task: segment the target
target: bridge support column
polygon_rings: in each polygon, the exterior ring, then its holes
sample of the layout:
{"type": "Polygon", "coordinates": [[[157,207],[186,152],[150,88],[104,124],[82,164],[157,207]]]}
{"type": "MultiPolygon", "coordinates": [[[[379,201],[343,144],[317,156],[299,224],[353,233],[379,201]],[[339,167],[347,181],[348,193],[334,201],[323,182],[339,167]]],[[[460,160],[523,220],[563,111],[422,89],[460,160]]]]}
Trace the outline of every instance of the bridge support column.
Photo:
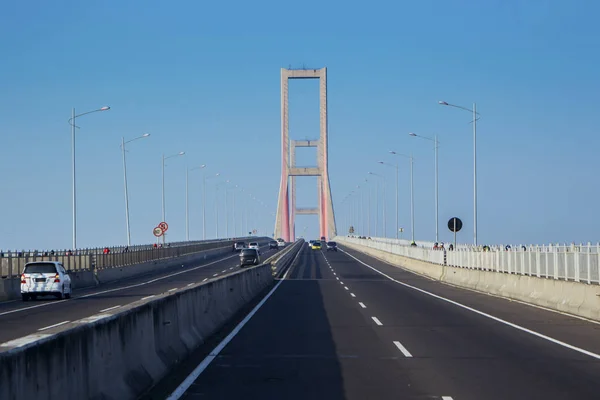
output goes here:
{"type": "Polygon", "coordinates": [[[295,241],[296,191],[296,176],[318,176],[317,191],[320,236],[329,238],[337,235],[328,170],[328,131],[327,108],[327,71],[325,67],[320,69],[303,69],[299,70],[281,69],[281,124],[282,146],[282,172],[275,228],[275,236],[280,237],[287,241],[295,241]],[[290,147],[289,130],[288,85],[289,79],[319,79],[320,117],[320,136],[318,141],[314,141],[312,146],[310,141],[294,141],[290,147]],[[295,165],[295,151],[296,145],[305,147],[318,147],[317,168],[300,168],[295,165]],[[291,210],[290,210],[289,187],[290,177],[292,189],[291,210]]]}

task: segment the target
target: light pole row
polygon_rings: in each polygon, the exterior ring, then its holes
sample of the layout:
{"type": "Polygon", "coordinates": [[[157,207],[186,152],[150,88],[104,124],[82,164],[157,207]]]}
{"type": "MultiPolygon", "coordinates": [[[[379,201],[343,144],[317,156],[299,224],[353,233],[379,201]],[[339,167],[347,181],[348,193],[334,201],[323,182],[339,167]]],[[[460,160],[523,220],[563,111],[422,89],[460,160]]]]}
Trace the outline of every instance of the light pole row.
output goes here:
{"type": "MultiPolygon", "coordinates": [[[[473,135],[473,201],[474,205],[473,212],[473,240],[475,245],[477,245],[477,147],[477,121],[480,115],[476,110],[476,105],[474,102],[472,109],[456,105],[443,101],[439,101],[438,104],[452,107],[471,112],[472,113],[473,135]]],[[[409,135],[413,137],[418,137],[433,142],[434,146],[434,202],[435,224],[435,241],[439,243],[439,176],[438,157],[439,141],[436,134],[432,137],[421,135],[410,131],[409,135]]],[[[389,154],[408,158],[410,162],[410,180],[411,212],[411,234],[412,242],[415,242],[414,192],[413,166],[414,160],[412,154],[408,155],[398,153],[390,150],[389,154]]],[[[398,176],[399,172],[399,166],[398,161],[395,165],[379,160],[379,164],[395,168],[396,170],[396,237],[398,240],[399,230],[399,206],[398,202],[399,182],[398,176]]],[[[384,236],[387,236],[385,212],[385,185],[386,187],[385,177],[369,171],[369,175],[377,176],[383,178],[383,225],[384,236]]],[[[363,221],[363,233],[364,231],[364,221],[361,215],[362,211],[360,204],[357,211],[358,217],[358,222],[363,221]]],[[[370,236],[370,202],[367,213],[368,227],[368,233],[370,236]]],[[[378,233],[378,216],[375,222],[375,229],[377,235],[378,233]]],[[[356,192],[352,191],[343,201],[342,204],[356,192]]],[[[377,199],[377,215],[379,215],[379,202],[377,199]]],[[[379,191],[377,186],[376,199],[379,191]]],[[[350,215],[355,214],[350,210],[350,215]]],[[[357,185],[357,189],[362,188],[357,185]]]]}

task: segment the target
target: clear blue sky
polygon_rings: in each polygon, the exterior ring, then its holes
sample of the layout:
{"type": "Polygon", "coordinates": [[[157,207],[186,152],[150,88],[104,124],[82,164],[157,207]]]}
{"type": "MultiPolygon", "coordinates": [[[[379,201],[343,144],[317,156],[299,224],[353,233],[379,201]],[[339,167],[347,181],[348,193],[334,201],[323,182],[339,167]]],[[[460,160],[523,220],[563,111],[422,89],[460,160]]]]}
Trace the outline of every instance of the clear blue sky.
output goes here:
{"type": "MultiPolygon", "coordinates": [[[[132,235],[133,243],[152,242],[151,230],[161,218],[160,181],[162,153],[187,152],[186,158],[169,160],[167,170],[167,218],[171,226],[170,240],[185,239],[185,166],[209,165],[205,170],[246,188],[267,205],[254,212],[257,228],[272,230],[280,176],[280,67],[328,67],[330,154],[330,174],[338,225],[346,221],[347,209],[338,204],[371,171],[387,175],[388,235],[393,235],[393,170],[375,164],[378,160],[393,161],[388,150],[415,154],[416,239],[434,239],[433,151],[428,142],[410,137],[406,133],[438,134],[440,142],[440,239],[447,241],[452,237],[445,226],[448,217],[459,216],[466,224],[458,239],[472,241],[472,135],[469,113],[437,105],[438,99],[469,107],[475,101],[482,116],[478,125],[479,243],[530,243],[598,241],[598,159],[600,28],[596,20],[600,7],[597,1],[451,1],[290,2],[104,1],[40,1],[4,1],[0,7],[0,134],[1,140],[0,248],[67,248],[71,242],[71,149],[69,118],[73,106],[79,113],[109,104],[113,109],[78,119],[77,148],[78,188],[78,242],[82,247],[125,243],[124,202],[120,140],[149,132],[152,137],[130,144],[128,158],[132,235]]],[[[291,82],[290,127],[292,139],[318,136],[318,82],[291,82]]],[[[190,173],[191,238],[201,238],[201,173],[190,173]]],[[[400,180],[400,226],[410,228],[408,163],[403,164],[400,180]]],[[[299,183],[299,206],[316,206],[315,182],[307,178],[299,183]]],[[[215,236],[214,186],[208,186],[208,235],[215,236]]],[[[297,225],[311,237],[318,236],[316,217],[299,218],[297,225]]],[[[299,153],[299,164],[310,164],[315,152],[299,153]]],[[[221,208],[221,236],[226,231],[221,208]]]]}

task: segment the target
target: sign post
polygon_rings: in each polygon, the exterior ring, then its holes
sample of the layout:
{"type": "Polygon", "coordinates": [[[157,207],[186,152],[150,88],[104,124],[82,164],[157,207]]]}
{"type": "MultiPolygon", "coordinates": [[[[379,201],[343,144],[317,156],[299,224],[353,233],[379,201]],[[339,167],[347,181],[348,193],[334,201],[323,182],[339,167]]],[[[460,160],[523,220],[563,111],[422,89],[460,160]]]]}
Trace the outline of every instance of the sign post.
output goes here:
{"type": "Polygon", "coordinates": [[[461,220],[456,217],[452,217],[448,222],[448,229],[454,233],[454,248],[456,249],[457,242],[456,240],[456,236],[457,232],[461,230],[463,225],[461,220]]]}

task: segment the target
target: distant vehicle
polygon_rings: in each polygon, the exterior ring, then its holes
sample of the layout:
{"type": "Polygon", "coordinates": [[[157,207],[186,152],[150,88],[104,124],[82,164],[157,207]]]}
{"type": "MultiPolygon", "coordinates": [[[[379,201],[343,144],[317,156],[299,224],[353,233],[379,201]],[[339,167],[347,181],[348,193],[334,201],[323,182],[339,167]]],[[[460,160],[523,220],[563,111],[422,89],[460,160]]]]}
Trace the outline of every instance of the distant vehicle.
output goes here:
{"type": "Polygon", "coordinates": [[[260,263],[260,257],[259,252],[257,249],[253,248],[244,248],[240,253],[240,267],[242,268],[247,265],[259,265],[260,263]]]}
{"type": "Polygon", "coordinates": [[[239,241],[241,242],[235,242],[233,246],[233,250],[234,252],[238,252],[242,250],[242,249],[246,247],[246,246],[245,242],[239,241]]]}
{"type": "Polygon", "coordinates": [[[314,250],[321,250],[321,245],[320,241],[313,241],[312,246],[311,244],[311,249],[314,250]]]}
{"type": "Polygon", "coordinates": [[[284,239],[280,238],[277,239],[278,247],[285,247],[286,243],[285,243],[284,239]]]}
{"type": "Polygon", "coordinates": [[[258,251],[259,251],[259,244],[256,242],[250,242],[248,246],[249,249],[254,249],[258,251]]]}
{"type": "Polygon", "coordinates": [[[323,242],[325,242],[326,241],[326,237],[323,236],[319,239],[323,242]]]}
{"type": "Polygon", "coordinates": [[[26,264],[21,275],[21,283],[20,288],[23,302],[30,299],[35,299],[39,296],[53,295],[60,299],[70,298],[72,293],[71,279],[68,273],[64,268],[63,264],[59,262],[48,261],[42,262],[31,262],[26,264]]]}
{"type": "Polygon", "coordinates": [[[329,251],[336,251],[337,253],[337,243],[332,241],[330,241],[326,243],[326,250],[329,251]]]}
{"type": "Polygon", "coordinates": [[[277,241],[273,240],[269,242],[269,249],[277,249],[279,246],[277,241]]]}

